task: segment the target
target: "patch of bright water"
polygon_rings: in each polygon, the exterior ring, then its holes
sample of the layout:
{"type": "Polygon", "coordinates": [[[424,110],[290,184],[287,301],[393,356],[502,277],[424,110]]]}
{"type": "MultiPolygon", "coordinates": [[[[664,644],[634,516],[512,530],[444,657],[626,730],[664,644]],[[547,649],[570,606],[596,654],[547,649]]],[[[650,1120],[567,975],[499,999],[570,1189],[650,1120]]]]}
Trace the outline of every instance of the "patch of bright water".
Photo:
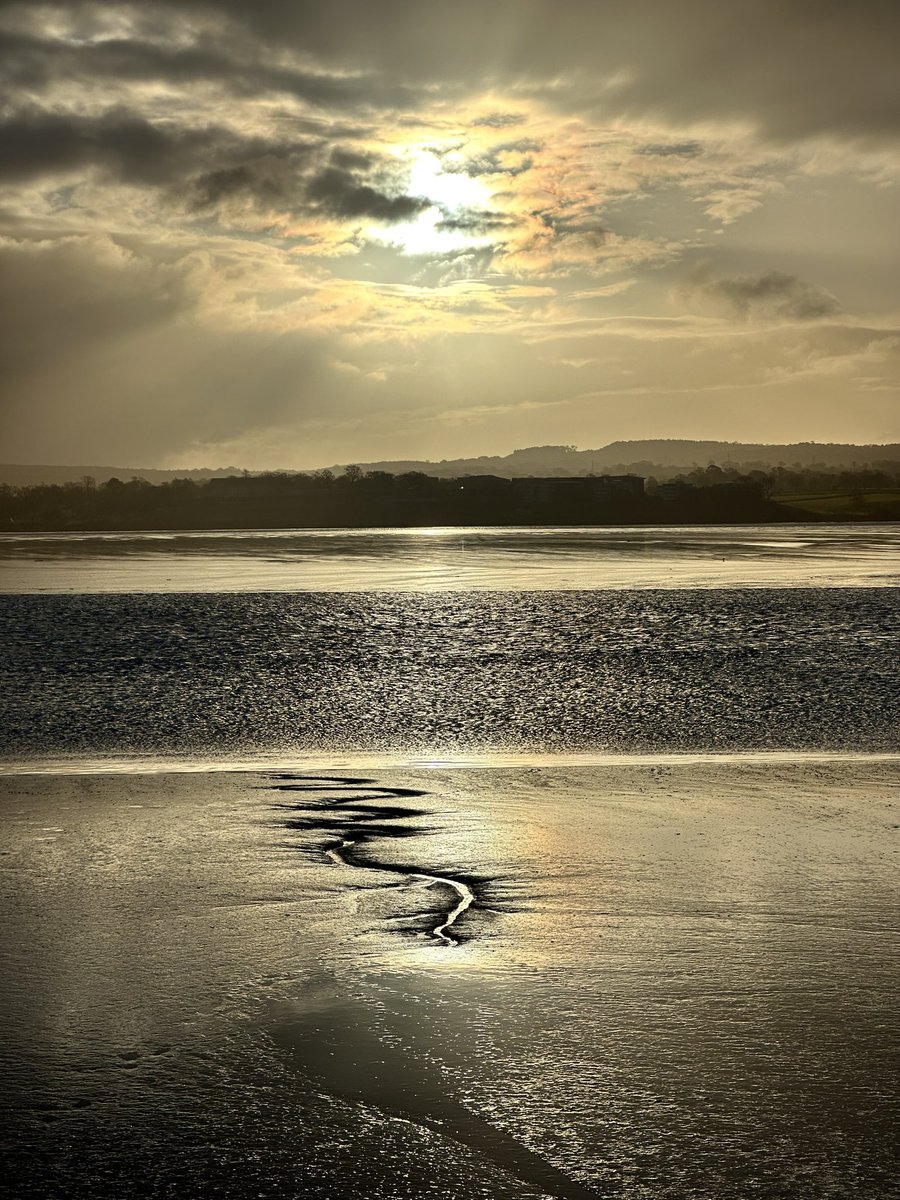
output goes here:
{"type": "Polygon", "coordinates": [[[449,590],[540,590],[774,587],[877,587],[900,583],[900,529],[895,525],[813,525],[771,526],[375,529],[32,534],[0,535],[0,593],[341,591],[443,592],[449,590]]]}

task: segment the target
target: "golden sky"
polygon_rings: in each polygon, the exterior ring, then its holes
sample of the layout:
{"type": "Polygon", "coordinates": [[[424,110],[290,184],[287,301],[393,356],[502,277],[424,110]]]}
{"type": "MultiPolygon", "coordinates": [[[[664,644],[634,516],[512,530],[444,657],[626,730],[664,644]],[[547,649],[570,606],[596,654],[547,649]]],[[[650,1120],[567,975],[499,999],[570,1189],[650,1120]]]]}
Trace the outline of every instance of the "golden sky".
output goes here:
{"type": "Polygon", "coordinates": [[[367,0],[188,3],[160,0],[149,5],[0,3],[7,84],[0,136],[0,284],[4,319],[2,430],[6,461],[311,468],[337,462],[500,453],[534,443],[598,446],[618,438],[679,437],[755,441],[888,441],[900,437],[898,414],[898,15],[895,3],[563,0],[367,0]]]}

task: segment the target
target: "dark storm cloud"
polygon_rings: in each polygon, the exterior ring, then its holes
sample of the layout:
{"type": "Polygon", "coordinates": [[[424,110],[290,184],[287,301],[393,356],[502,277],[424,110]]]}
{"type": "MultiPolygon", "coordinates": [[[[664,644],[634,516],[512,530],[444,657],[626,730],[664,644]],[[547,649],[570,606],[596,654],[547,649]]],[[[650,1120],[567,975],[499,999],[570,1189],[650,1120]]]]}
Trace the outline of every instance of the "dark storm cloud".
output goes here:
{"type": "Polygon", "coordinates": [[[734,0],[553,0],[492,0],[458,0],[452,5],[424,5],[418,0],[265,0],[249,5],[242,0],[190,5],[177,0],[161,0],[168,8],[220,13],[278,45],[295,44],[330,66],[372,71],[413,84],[454,84],[481,89],[514,84],[524,93],[554,82],[547,94],[561,107],[578,108],[590,101],[598,112],[634,112],[680,120],[747,119],[776,139],[828,133],[896,139],[900,116],[896,47],[900,29],[900,6],[893,0],[791,0],[757,0],[752,5],[734,0]]]}
{"type": "Polygon", "coordinates": [[[375,156],[340,148],[328,149],[314,143],[281,144],[254,137],[243,138],[223,128],[189,129],[157,125],[122,110],[115,110],[95,119],[34,111],[22,113],[0,125],[0,180],[21,181],[51,174],[64,174],[96,168],[114,180],[166,189],[169,198],[182,197],[195,212],[214,208],[234,197],[243,197],[262,207],[282,206],[290,212],[317,211],[332,217],[367,217],[379,221],[402,221],[429,206],[426,200],[401,194],[389,194],[368,182],[364,175],[380,165],[375,156]]]}
{"type": "Polygon", "coordinates": [[[795,276],[774,270],[758,276],[744,275],[713,277],[707,268],[703,267],[695,271],[687,290],[688,294],[698,295],[711,301],[737,317],[744,319],[757,316],[802,321],[819,319],[835,315],[841,309],[834,297],[795,276]]]}
{"type": "Polygon", "coordinates": [[[235,197],[250,198],[263,207],[291,205],[294,197],[293,181],[289,173],[285,171],[283,161],[265,159],[208,172],[191,181],[188,207],[196,211],[213,209],[235,197]]]}
{"type": "Polygon", "coordinates": [[[95,118],[33,110],[21,112],[0,123],[0,177],[9,180],[23,180],[52,173],[65,172],[96,166],[123,182],[157,185],[175,184],[194,172],[199,165],[275,153],[301,158],[312,152],[309,145],[280,146],[259,138],[241,138],[232,131],[215,127],[194,129],[155,124],[119,107],[95,118]]]}
{"type": "Polygon", "coordinates": [[[388,222],[405,220],[428,208],[431,202],[424,198],[401,195],[391,196],[367,184],[361,184],[350,171],[331,165],[316,175],[309,181],[306,191],[307,198],[327,214],[339,218],[352,218],[367,217],[375,220],[388,222]]]}
{"type": "Polygon", "coordinates": [[[7,34],[0,44],[0,61],[8,86],[33,92],[43,90],[58,80],[92,82],[101,79],[133,84],[156,82],[182,86],[209,83],[220,85],[236,97],[244,98],[267,93],[285,94],[322,108],[357,111],[371,105],[382,108],[406,108],[418,103],[421,91],[399,82],[363,76],[352,76],[274,65],[258,45],[220,39],[214,43],[183,47],[139,40],[113,39],[77,44],[22,34],[7,34]]]}
{"type": "MultiPolygon", "coordinates": [[[[251,5],[242,0],[166,0],[131,10],[134,37],[52,38],[41,31],[40,6],[0,4],[21,19],[7,38],[6,86],[36,94],[58,80],[168,81],[175,84],[213,82],[242,97],[279,91],[319,107],[360,113],[372,109],[412,110],[439,86],[443,93],[510,88],[568,111],[654,116],[669,121],[744,119],[778,140],[828,133],[873,139],[895,139],[900,128],[900,89],[896,67],[900,6],[893,0],[792,0],[758,0],[752,5],[729,0],[575,0],[458,0],[452,5],[424,5],[417,0],[259,0],[251,5]],[[166,36],[165,20],[191,21],[192,44],[166,36]],[[21,14],[38,13],[29,25],[21,14]]],[[[116,5],[71,3],[56,6],[87,26],[116,5]]],[[[518,119],[516,114],[501,110],[476,119],[480,124],[502,128],[518,119]]]]}
{"type": "Polygon", "coordinates": [[[293,154],[281,157],[271,154],[233,166],[205,173],[190,182],[188,206],[196,211],[214,209],[234,198],[248,199],[262,209],[280,208],[295,214],[317,214],[336,219],[365,219],[388,223],[406,220],[430,206],[427,199],[399,193],[388,193],[360,178],[356,171],[366,171],[373,166],[373,157],[337,150],[331,156],[329,164],[305,176],[300,173],[306,155],[293,154]],[[355,170],[335,164],[352,164],[355,170]]]}
{"type": "Polygon", "coordinates": [[[376,156],[370,153],[366,153],[355,150],[344,149],[339,147],[333,150],[330,157],[330,166],[346,171],[364,171],[372,169],[377,163],[376,156]]]}

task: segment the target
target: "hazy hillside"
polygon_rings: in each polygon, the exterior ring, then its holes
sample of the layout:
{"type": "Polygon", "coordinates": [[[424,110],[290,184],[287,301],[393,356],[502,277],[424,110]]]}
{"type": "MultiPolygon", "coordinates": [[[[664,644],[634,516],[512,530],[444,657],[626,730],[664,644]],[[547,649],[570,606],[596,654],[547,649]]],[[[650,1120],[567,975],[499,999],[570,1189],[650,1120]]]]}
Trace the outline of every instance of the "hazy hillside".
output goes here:
{"type": "Polygon", "coordinates": [[[653,440],[613,442],[595,453],[611,460],[632,461],[644,460],[677,467],[704,466],[714,462],[720,465],[758,464],[768,466],[818,466],[849,467],[881,461],[897,461],[900,457],[900,443],[861,445],[807,442],[790,444],[764,444],[660,439],[653,440]]]}
{"type": "Polygon", "coordinates": [[[238,475],[242,473],[240,468],[234,467],[170,470],[154,468],[118,467],[91,465],[22,465],[0,464],[0,483],[16,487],[30,486],[36,484],[63,484],[69,482],[80,482],[86,477],[92,478],[99,485],[114,477],[126,482],[134,478],[140,478],[155,484],[186,478],[200,481],[215,477],[238,475]]]}
{"type": "MultiPolygon", "coordinates": [[[[563,444],[518,449],[505,456],[485,456],[436,462],[425,460],[391,460],[357,463],[365,471],[378,470],[396,474],[416,471],[449,479],[465,474],[491,474],[506,477],[632,473],[665,479],[681,472],[713,463],[748,470],[782,466],[836,469],[900,463],[900,443],[865,445],[810,443],[775,445],[666,439],[614,442],[604,447],[580,450],[563,444]]],[[[154,484],[181,478],[198,480],[241,474],[240,467],[202,468],[187,470],[89,465],[0,465],[0,483],[19,487],[39,483],[63,483],[91,477],[99,484],[115,477],[125,481],[138,476],[154,484]]],[[[310,464],[283,465],[285,471],[311,470],[310,464]]],[[[329,468],[339,475],[346,464],[336,464],[329,468]]]]}
{"type": "MultiPolygon", "coordinates": [[[[492,474],[509,477],[533,475],[583,475],[591,473],[635,473],[664,479],[683,471],[712,464],[729,465],[745,470],[768,469],[779,465],[838,469],[900,462],[900,444],[862,445],[806,443],[774,445],[662,439],[658,440],[619,441],[600,448],[580,450],[565,445],[524,448],[503,456],[491,456],[435,462],[404,460],[358,463],[363,470],[380,470],[396,473],[418,471],[441,477],[454,477],[466,474],[492,474]]],[[[333,466],[337,473],[343,466],[333,466]]]]}

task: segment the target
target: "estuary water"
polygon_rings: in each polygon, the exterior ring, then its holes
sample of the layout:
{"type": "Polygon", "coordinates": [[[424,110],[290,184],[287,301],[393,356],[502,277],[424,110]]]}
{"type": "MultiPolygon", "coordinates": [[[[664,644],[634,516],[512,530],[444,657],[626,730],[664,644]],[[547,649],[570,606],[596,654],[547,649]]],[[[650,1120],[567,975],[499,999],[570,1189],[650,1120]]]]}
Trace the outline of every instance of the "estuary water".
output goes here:
{"type": "Polygon", "coordinates": [[[309,759],[320,764],[360,753],[407,760],[499,755],[598,755],[627,752],[883,751],[897,749],[898,671],[896,656],[900,535],[894,526],[748,528],[278,531],[269,533],[7,535],[0,543],[4,596],[0,596],[1,754],[8,764],[96,756],[223,763],[309,759]]]}
{"type": "Polygon", "coordinates": [[[494,1200],[607,1197],[629,1200],[884,1200],[897,1195],[895,998],[898,984],[899,539],[896,527],[773,527],[747,529],[354,531],[6,536],[0,543],[0,799],[3,815],[0,948],[4,1142],[1,1185],[15,1198],[298,1200],[494,1200]]]}
{"type": "Polygon", "coordinates": [[[213,760],[314,755],[321,764],[355,752],[422,759],[476,754],[798,750],[877,751],[896,749],[900,688],[897,589],[792,589],[546,592],[113,594],[6,596],[0,603],[0,669],[6,681],[0,711],[6,758],[17,760],[86,755],[213,760]]]}
{"type": "Polygon", "coordinates": [[[895,525],[783,525],[772,526],[358,529],[313,530],[0,534],[0,592],[136,592],[385,591],[649,589],[784,587],[876,587],[900,584],[900,536],[895,525]]]}

